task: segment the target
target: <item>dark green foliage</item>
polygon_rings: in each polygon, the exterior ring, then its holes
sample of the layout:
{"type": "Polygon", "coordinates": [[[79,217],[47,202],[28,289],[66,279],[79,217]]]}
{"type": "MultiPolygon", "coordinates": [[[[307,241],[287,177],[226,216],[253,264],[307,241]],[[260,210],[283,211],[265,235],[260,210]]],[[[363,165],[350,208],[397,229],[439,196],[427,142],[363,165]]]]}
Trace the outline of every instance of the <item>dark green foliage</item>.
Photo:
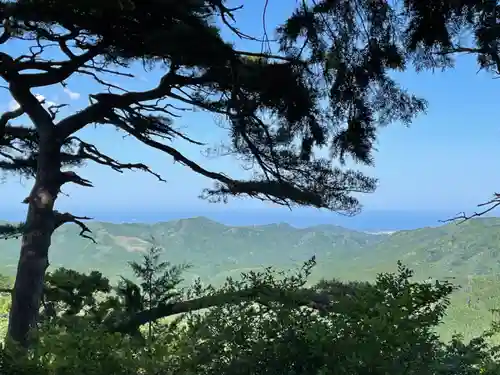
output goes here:
{"type": "Polygon", "coordinates": [[[144,304],[149,309],[174,297],[177,297],[180,293],[173,290],[182,282],[182,275],[185,270],[189,268],[188,266],[172,266],[168,261],[160,261],[160,256],[163,250],[156,246],[152,246],[143,257],[142,263],[134,262],[129,263],[133,272],[140,282],[140,285],[145,294],[144,297],[144,304]]]}
{"type": "MultiPolygon", "coordinates": [[[[130,133],[140,141],[169,154],[195,171],[215,180],[216,188],[205,192],[210,199],[225,198],[229,195],[251,195],[285,204],[297,203],[356,213],[358,201],[347,193],[355,191],[371,192],[375,186],[375,181],[356,173],[332,169],[328,159],[311,158],[316,147],[329,147],[332,156],[344,161],[345,155],[370,165],[372,148],[378,126],[397,121],[409,123],[414,116],[425,109],[425,102],[401,89],[389,73],[396,70],[404,71],[409,61],[420,67],[448,66],[453,53],[477,52],[480,66],[490,69],[496,64],[497,31],[494,26],[496,7],[495,1],[407,1],[400,5],[384,1],[338,2],[320,1],[307,5],[303,2],[278,30],[281,46],[280,55],[258,54],[235,50],[229,42],[222,39],[214,21],[219,18],[225,26],[232,13],[221,1],[195,0],[187,2],[114,0],[103,6],[99,2],[31,0],[2,3],[0,14],[9,18],[4,38],[28,40],[34,34],[40,43],[61,42],[62,53],[75,48],[85,53],[78,59],[73,58],[65,62],[43,62],[35,55],[16,62],[18,71],[39,67],[45,73],[25,75],[30,87],[36,87],[62,82],[73,74],[81,74],[81,65],[93,60],[93,68],[84,74],[101,73],[113,68],[127,68],[132,61],[142,61],[145,67],[157,67],[161,62],[167,71],[157,92],[148,98],[176,100],[225,117],[231,124],[230,134],[232,141],[225,151],[259,167],[260,172],[254,181],[232,181],[184,162],[184,157],[149,140],[153,134],[175,138],[184,136],[172,128],[173,112],[152,113],[144,106],[134,106],[120,95],[100,94],[92,96],[104,108],[91,119],[71,116],[61,122],[61,126],[73,121],[108,122],[130,133]],[[459,35],[467,30],[473,30],[475,47],[467,49],[457,44],[459,35]],[[165,90],[174,86],[189,86],[191,91],[186,98],[165,90]],[[191,77],[179,74],[181,68],[196,73],[191,77]],[[94,38],[83,41],[78,38],[83,31],[94,38]],[[273,124],[264,121],[260,113],[271,115],[273,124]],[[56,74],[55,69],[60,63],[65,67],[56,74]],[[330,105],[325,108],[319,105],[326,99],[330,105]],[[177,43],[187,39],[191,43],[177,43]]],[[[90,151],[85,142],[67,134],[64,144],[74,148],[64,152],[63,161],[70,163],[99,160],[116,169],[130,168],[90,151]]],[[[7,125],[2,130],[6,145],[16,138],[27,149],[36,149],[37,135],[33,129],[7,125]]],[[[28,163],[18,159],[9,167],[22,172],[28,163]]]]}
{"type": "Polygon", "coordinates": [[[373,161],[371,156],[372,146],[376,136],[377,127],[396,121],[411,122],[413,116],[425,110],[426,102],[404,91],[388,74],[394,70],[404,71],[406,66],[405,52],[400,45],[395,12],[386,1],[317,1],[309,4],[302,3],[279,30],[282,49],[286,51],[303,42],[308,48],[310,61],[324,71],[322,85],[327,92],[330,106],[329,119],[333,124],[331,152],[343,160],[346,154],[357,160],[369,164],[373,161]]]}
{"type": "MultiPolygon", "coordinates": [[[[63,147],[61,162],[76,165],[89,161],[107,165],[116,170],[139,169],[152,172],[142,163],[123,164],[101,153],[90,144],[74,136],[74,132],[91,123],[110,123],[148,146],[164,152],[194,171],[214,180],[215,187],[204,192],[203,197],[213,200],[225,200],[230,196],[245,195],[284,204],[310,205],[351,214],[358,212],[360,204],[351,192],[373,192],[377,181],[359,173],[331,167],[331,159],[351,157],[367,165],[373,162],[372,151],[378,127],[396,121],[410,123],[414,116],[426,109],[425,101],[406,92],[392,77],[392,71],[404,71],[412,61],[419,68],[450,66],[452,55],[461,52],[477,53],[480,67],[490,69],[497,64],[496,2],[492,1],[409,1],[399,4],[378,0],[301,3],[277,31],[281,47],[278,54],[239,51],[221,36],[217,22],[241,35],[228,21],[235,12],[218,0],[194,0],[186,2],[114,0],[103,5],[98,2],[35,0],[3,1],[0,12],[6,20],[2,42],[21,40],[39,43],[40,52],[15,61],[15,71],[21,73],[27,86],[33,88],[62,83],[73,75],[82,74],[95,78],[105,73],[131,76],[126,71],[132,62],[141,61],[146,69],[161,68],[166,71],[156,89],[132,95],[97,93],[91,95],[92,104],[87,110],[59,121],[63,147]],[[224,175],[206,170],[169,146],[161,143],[151,137],[181,138],[197,144],[174,128],[173,121],[178,114],[151,102],[155,100],[176,102],[215,114],[228,122],[231,142],[217,151],[235,155],[246,164],[255,167],[256,173],[251,181],[234,180],[224,175]],[[57,42],[68,60],[44,60],[46,45],[57,42]],[[458,46],[458,36],[469,30],[474,31],[474,48],[458,46]],[[330,148],[330,158],[320,158],[314,153],[319,148],[330,148]],[[173,87],[189,92],[173,93],[173,87]]],[[[38,134],[33,127],[14,126],[8,122],[22,115],[27,106],[2,116],[2,147],[19,146],[31,156],[5,161],[4,169],[30,175],[36,165],[38,134]]],[[[46,109],[56,118],[58,108],[46,109]]],[[[3,78],[10,82],[14,76],[10,73],[3,78]]]]}
{"type": "MultiPolygon", "coordinates": [[[[245,299],[226,298],[202,312],[195,309],[179,317],[158,323],[153,343],[109,331],[110,327],[95,320],[95,309],[84,308],[81,313],[68,320],[69,312],[47,324],[41,324],[39,332],[41,339],[28,357],[13,359],[7,350],[0,350],[0,374],[63,375],[67,374],[120,375],[148,371],[152,373],[225,374],[290,374],[311,375],[337,373],[348,375],[366,373],[381,374],[476,375],[497,373],[499,369],[497,350],[486,342],[496,334],[496,327],[481,337],[466,343],[457,335],[450,343],[442,343],[434,331],[443,318],[453,287],[449,282],[421,283],[410,280],[412,272],[399,263],[397,273],[380,274],[375,283],[343,283],[325,280],[311,289],[304,287],[315,263],[312,259],[294,274],[284,275],[271,270],[246,273],[240,281],[230,280],[218,291],[211,287],[193,286],[183,298],[198,298],[209,293],[229,293],[256,287],[280,292],[260,295],[263,298],[245,299]],[[324,304],[322,310],[313,304],[299,306],[295,301],[308,297],[324,304]],[[319,293],[325,298],[312,298],[319,293]]],[[[83,294],[94,296],[107,289],[107,281],[95,273],[86,276],[67,270],[59,270],[48,278],[51,288],[65,290],[60,293],[51,293],[52,301],[59,305],[77,306],[80,302],[68,303],[70,285],[78,285],[88,292],[72,294],[77,302],[83,294]]],[[[84,304],[105,306],[109,300],[116,300],[116,295],[106,292],[99,298],[86,298],[84,304]]],[[[108,305],[109,312],[122,307],[108,305]]],[[[172,280],[166,280],[165,286],[172,284],[172,280]]]]}
{"type": "Polygon", "coordinates": [[[498,43],[500,35],[498,31],[498,2],[491,0],[480,1],[470,0],[442,0],[426,2],[411,0],[405,2],[406,17],[409,17],[408,27],[405,31],[406,45],[410,52],[414,53],[419,68],[449,67],[453,66],[454,56],[463,53],[471,53],[477,55],[478,65],[482,68],[497,74],[500,66],[498,43]]]}
{"type": "MultiPolygon", "coordinates": [[[[304,260],[315,254],[318,262],[309,281],[316,284],[320,279],[357,280],[374,281],[378,273],[392,271],[397,258],[412,266],[418,280],[435,279],[448,279],[462,287],[452,294],[452,303],[442,325],[438,327],[439,336],[447,340],[456,332],[462,333],[467,341],[488,327],[493,317],[489,310],[500,307],[498,271],[499,220],[494,218],[472,220],[459,225],[450,224],[435,228],[427,228],[396,233],[392,235],[374,235],[328,225],[299,229],[283,224],[245,227],[231,227],[202,218],[194,218],[153,224],[117,224],[93,222],[88,225],[94,231],[97,244],[90,247],[88,241],[79,237],[77,227],[70,225],[64,227],[53,236],[51,272],[62,266],[87,273],[89,269],[99,270],[116,285],[120,274],[138,284],[139,282],[127,264],[131,260],[142,264],[144,252],[152,245],[147,242],[153,235],[157,240],[157,245],[169,250],[160,256],[160,262],[169,261],[173,264],[192,263],[192,267],[184,272],[184,288],[199,276],[204,283],[220,287],[228,276],[239,279],[241,273],[261,269],[266,264],[282,270],[294,268],[304,260]]],[[[18,256],[17,240],[3,241],[0,256],[0,266],[4,266],[1,272],[14,276],[15,262],[18,256]]]]}
{"type": "MultiPolygon", "coordinates": [[[[11,112],[6,112],[0,119],[0,169],[7,177],[10,175],[19,175],[26,178],[33,178],[36,173],[38,153],[38,135],[33,128],[25,126],[17,126],[9,125],[9,120],[13,120],[23,114],[22,110],[18,109],[11,112]]],[[[62,164],[67,167],[78,167],[84,165],[84,160],[73,156],[75,152],[72,142],[68,141],[63,144],[62,149],[62,164]]],[[[58,109],[52,106],[47,109],[52,112],[58,109]]]]}
{"type": "Polygon", "coordinates": [[[101,293],[110,293],[112,289],[107,279],[103,277],[101,273],[96,271],[91,271],[88,275],[84,275],[69,269],[60,268],[46,275],[46,282],[43,306],[45,311],[41,318],[49,319],[71,317],[83,312],[90,314],[96,315],[96,319],[103,319],[102,311],[99,308],[99,303],[96,294],[101,293]]]}
{"type": "MultiPolygon", "coordinates": [[[[355,194],[373,192],[377,181],[358,172],[332,166],[333,159],[347,151],[366,163],[368,159],[364,157],[374,138],[374,128],[363,125],[384,107],[372,104],[338,113],[339,101],[350,107],[353,98],[329,95],[320,82],[329,72],[313,70],[315,62],[298,55],[294,46],[283,48],[278,55],[238,51],[222,37],[217,20],[238,35],[238,31],[227,23],[234,10],[227,9],[223,1],[203,0],[185,2],[128,0],[103,3],[95,1],[20,0],[0,2],[1,34],[0,43],[8,48],[0,54],[0,76],[20,108],[5,113],[0,124],[0,139],[15,152],[27,151],[30,161],[15,158],[10,154],[0,155],[18,167],[17,172],[36,169],[34,187],[23,203],[29,204],[14,289],[9,324],[9,336],[26,346],[28,333],[34,326],[41,297],[52,233],[66,223],[77,223],[81,229],[80,235],[87,238],[90,231],[82,221],[89,218],[56,211],[55,203],[63,185],[70,183],[91,188],[93,183],[74,173],[61,171],[65,164],[99,163],[117,171],[134,169],[148,172],[165,181],[144,163],[121,163],[75,134],[91,125],[109,124],[214,182],[214,188],[205,190],[203,196],[212,201],[224,201],[230,196],[244,196],[257,198],[288,206],[295,205],[311,206],[349,214],[357,213],[361,207],[355,194]],[[183,140],[199,146],[203,145],[176,129],[174,120],[186,110],[202,110],[217,116],[228,123],[229,144],[223,149],[254,169],[255,174],[244,180],[229,177],[223,172],[211,172],[170,145],[175,140],[183,140]],[[68,79],[82,74],[102,88],[88,94],[90,103],[86,108],[62,118],[57,110],[63,105],[44,106],[34,93],[35,89],[60,84],[65,87],[68,79]],[[155,88],[136,92],[110,83],[103,76],[134,78],[131,68],[133,62],[142,62],[145,69],[162,70],[155,88]],[[366,147],[352,149],[351,133],[341,141],[334,131],[345,120],[360,138],[366,147]],[[319,157],[315,150],[329,146],[334,150],[329,157],[319,157]],[[20,55],[11,55],[8,46],[23,45],[20,55]],[[25,115],[32,126],[13,125],[25,115]],[[16,150],[12,140],[25,145],[23,150],[16,150]],[[336,105],[324,108],[328,98],[336,105]]],[[[423,108],[402,108],[409,118],[423,108]]]]}
{"type": "MultiPolygon", "coordinates": [[[[142,292],[141,310],[145,308],[149,310],[163,304],[177,300],[182,295],[182,291],[177,289],[183,280],[181,275],[189,266],[172,266],[168,261],[160,261],[160,256],[162,249],[157,246],[152,246],[144,256],[142,263],[132,262],[130,264],[135,276],[139,279],[142,292]]],[[[153,328],[158,329],[151,320],[148,324],[148,339],[153,341],[153,328]]],[[[124,280],[130,286],[130,281],[124,280]]]]}
{"type": "Polygon", "coordinates": [[[6,8],[6,12],[21,20],[29,20],[45,26],[60,25],[77,30],[87,30],[90,34],[102,37],[101,50],[112,62],[115,58],[119,61],[142,58],[155,60],[161,58],[168,59],[172,56],[178,56],[182,59],[177,63],[188,66],[199,66],[201,60],[213,58],[204,63],[205,67],[222,64],[232,53],[231,47],[223,42],[212,22],[215,15],[226,11],[220,2],[212,1],[189,0],[181,3],[169,1],[154,1],[112,0],[104,4],[97,1],[71,1],[63,2],[40,0],[17,1],[11,9],[6,8]],[[193,43],[179,43],[179,40],[189,40],[193,43]],[[37,11],[44,8],[43,12],[37,11]]]}

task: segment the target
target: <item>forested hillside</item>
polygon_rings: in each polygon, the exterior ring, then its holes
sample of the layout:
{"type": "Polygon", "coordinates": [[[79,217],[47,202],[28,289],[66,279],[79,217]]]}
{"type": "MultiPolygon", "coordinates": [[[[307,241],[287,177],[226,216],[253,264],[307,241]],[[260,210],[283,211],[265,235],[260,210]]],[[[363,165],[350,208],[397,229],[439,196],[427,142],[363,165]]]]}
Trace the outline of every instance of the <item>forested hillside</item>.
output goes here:
{"type": "MultiPolygon", "coordinates": [[[[323,262],[335,259],[344,261],[361,252],[367,251],[369,246],[382,240],[384,236],[373,235],[332,226],[326,226],[297,229],[285,224],[273,224],[264,226],[244,227],[229,227],[201,217],[153,224],[117,224],[97,222],[87,224],[92,231],[96,244],[79,236],[79,228],[74,225],[68,225],[58,230],[54,235],[51,252],[51,268],[63,266],[81,271],[92,269],[98,269],[111,278],[116,278],[119,274],[128,273],[127,262],[140,259],[144,253],[153,243],[165,249],[165,259],[175,264],[190,263],[193,267],[188,273],[195,277],[199,276],[206,280],[216,280],[223,281],[228,274],[238,275],[238,271],[266,266],[275,266],[287,268],[302,263],[314,254],[323,262]]],[[[0,272],[11,275],[15,272],[19,244],[19,240],[9,239],[1,243],[0,264],[0,272]]]]}
{"type": "MultiPolygon", "coordinates": [[[[491,309],[500,308],[500,295],[496,292],[500,286],[500,263],[498,257],[500,253],[500,219],[492,218],[471,220],[459,225],[453,223],[437,227],[375,235],[327,225],[298,229],[285,224],[244,227],[227,226],[202,217],[153,224],[117,224],[98,222],[88,223],[95,236],[96,244],[80,237],[76,226],[67,226],[55,233],[50,270],[63,267],[84,272],[96,269],[115,282],[122,276],[134,278],[129,262],[140,261],[150,247],[155,245],[164,249],[161,259],[175,265],[188,264],[192,266],[183,272],[186,285],[200,277],[203,282],[221,286],[228,276],[239,280],[242,273],[262,270],[269,265],[285,271],[292,271],[314,255],[317,262],[308,281],[311,285],[322,279],[357,280],[373,281],[380,272],[395,272],[398,259],[413,270],[417,279],[449,280],[461,287],[453,295],[447,323],[439,332],[449,339],[454,331],[463,333],[469,338],[487,328],[492,318],[491,309]]],[[[17,240],[8,240],[1,243],[0,262],[4,274],[12,276],[18,247],[17,240]]]]}
{"type": "MultiPolygon", "coordinates": [[[[154,243],[165,250],[164,259],[176,264],[188,263],[193,267],[187,273],[193,277],[200,277],[206,281],[223,280],[229,275],[237,275],[240,271],[268,266],[273,266],[285,269],[296,266],[314,255],[319,262],[315,277],[331,277],[335,274],[344,279],[374,278],[380,271],[393,271],[397,260],[402,261],[416,271],[416,277],[453,278],[466,279],[470,276],[494,276],[500,272],[500,218],[474,219],[459,225],[452,223],[445,225],[387,234],[371,234],[329,225],[301,228],[295,228],[287,224],[274,224],[259,226],[230,227],[202,217],[153,224],[89,222],[96,243],[81,237],[77,225],[67,225],[54,233],[50,270],[62,266],[82,271],[93,269],[99,270],[112,279],[122,274],[128,275],[127,262],[140,260],[144,252],[154,243]]],[[[19,240],[9,239],[1,242],[0,269],[2,274],[13,275],[18,254],[19,240]]]]}

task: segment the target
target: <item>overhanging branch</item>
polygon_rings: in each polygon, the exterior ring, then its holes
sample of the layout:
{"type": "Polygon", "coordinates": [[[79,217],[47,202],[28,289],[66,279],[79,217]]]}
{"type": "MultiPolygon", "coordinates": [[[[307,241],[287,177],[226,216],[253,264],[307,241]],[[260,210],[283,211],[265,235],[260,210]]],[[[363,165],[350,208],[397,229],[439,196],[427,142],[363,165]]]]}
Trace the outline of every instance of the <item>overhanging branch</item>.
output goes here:
{"type": "Polygon", "coordinates": [[[480,47],[482,48],[474,47],[455,46],[453,47],[447,48],[441,51],[436,52],[437,55],[448,55],[461,53],[466,54],[486,55],[490,58],[496,69],[496,74],[500,74],[500,57],[495,47],[480,47]]]}
{"type": "MultiPolygon", "coordinates": [[[[256,303],[267,304],[271,301],[275,301],[279,302],[283,295],[283,290],[268,288],[252,288],[235,292],[217,294],[198,298],[186,301],[162,304],[157,307],[139,312],[129,319],[113,325],[104,321],[104,324],[111,325],[110,329],[115,332],[127,333],[134,332],[142,325],[167,317],[178,314],[191,312],[227,304],[233,304],[252,301],[256,303]]],[[[329,304],[330,301],[323,295],[317,294],[310,294],[303,297],[296,295],[291,298],[296,307],[307,306],[317,310],[323,311],[334,306],[329,304]]]]}
{"type": "Polygon", "coordinates": [[[228,192],[234,195],[240,195],[244,194],[255,197],[262,195],[275,198],[279,201],[288,199],[299,204],[309,204],[318,207],[326,207],[322,197],[312,192],[304,191],[292,185],[283,181],[245,181],[232,179],[221,173],[214,172],[207,170],[185,156],[174,148],[147,137],[128,125],[117,116],[109,119],[112,124],[123,130],[145,144],[153,148],[161,151],[173,157],[174,161],[182,163],[193,171],[203,176],[218,182],[224,185],[228,192]]]}

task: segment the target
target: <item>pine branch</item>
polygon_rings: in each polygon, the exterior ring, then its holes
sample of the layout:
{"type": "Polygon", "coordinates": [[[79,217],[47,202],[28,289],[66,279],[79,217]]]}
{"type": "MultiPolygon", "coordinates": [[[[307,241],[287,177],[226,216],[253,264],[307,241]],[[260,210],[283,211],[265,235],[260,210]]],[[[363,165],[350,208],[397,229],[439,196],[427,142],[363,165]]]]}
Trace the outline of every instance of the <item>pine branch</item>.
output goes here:
{"type": "MultiPolygon", "coordinates": [[[[186,301],[161,304],[157,307],[139,312],[129,319],[116,324],[109,321],[103,323],[109,327],[111,331],[126,333],[136,332],[140,326],[170,316],[178,314],[191,312],[227,304],[252,301],[266,305],[271,301],[279,301],[283,299],[283,290],[268,288],[265,291],[260,288],[254,288],[235,292],[217,294],[194,299],[186,301]]],[[[306,306],[321,311],[332,308],[333,310],[335,305],[329,305],[329,301],[323,294],[307,293],[303,296],[294,292],[290,297],[295,307],[306,306]]]]}
{"type": "Polygon", "coordinates": [[[70,155],[76,160],[89,160],[101,165],[109,167],[115,171],[121,173],[125,170],[139,170],[150,174],[156,177],[159,181],[166,182],[160,175],[152,171],[149,167],[142,163],[122,163],[99,151],[96,146],[83,141],[77,137],[73,136],[67,140],[75,140],[79,143],[77,155],[70,155]]]}
{"type": "Polygon", "coordinates": [[[10,121],[15,119],[23,115],[24,111],[21,107],[17,108],[17,109],[3,113],[0,117],[0,140],[3,139],[3,136],[5,132],[5,128],[9,122],[10,121]]]}
{"type": "Polygon", "coordinates": [[[17,224],[4,224],[0,225],[0,239],[5,239],[3,240],[12,239],[17,239],[21,237],[23,233],[25,228],[25,224],[23,223],[19,223],[17,224]]]}
{"type": "Polygon", "coordinates": [[[75,216],[69,213],[61,213],[57,211],[54,211],[55,221],[55,229],[56,229],[63,225],[67,223],[74,223],[80,227],[80,231],[79,235],[84,238],[91,240],[94,243],[96,243],[95,239],[89,235],[93,232],[88,228],[88,226],[84,224],[82,220],[92,220],[92,218],[84,216],[75,216]]]}
{"type": "Polygon", "coordinates": [[[477,205],[477,207],[483,208],[479,211],[475,212],[472,214],[466,214],[464,211],[451,218],[439,221],[443,223],[453,222],[457,222],[460,224],[465,222],[471,219],[480,217],[485,215],[500,206],[500,193],[494,193],[494,197],[487,201],[477,205]]]}

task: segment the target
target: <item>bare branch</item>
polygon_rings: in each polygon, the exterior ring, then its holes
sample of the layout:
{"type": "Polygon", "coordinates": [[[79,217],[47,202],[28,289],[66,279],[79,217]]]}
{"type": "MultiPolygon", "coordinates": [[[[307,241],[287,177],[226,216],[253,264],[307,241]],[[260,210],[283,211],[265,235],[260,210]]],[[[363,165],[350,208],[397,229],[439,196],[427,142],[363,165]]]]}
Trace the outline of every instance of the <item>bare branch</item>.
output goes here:
{"type": "Polygon", "coordinates": [[[23,76],[19,75],[17,66],[12,57],[4,52],[0,52],[0,76],[9,83],[9,89],[14,99],[18,102],[20,106],[33,122],[38,130],[42,130],[48,134],[54,125],[50,113],[46,111],[40,102],[33,93],[31,93],[30,88],[26,83],[23,76]]]}
{"type": "MultiPolygon", "coordinates": [[[[47,72],[42,74],[38,73],[32,74],[22,74],[21,76],[27,86],[31,88],[51,85],[60,83],[67,79],[78,70],[101,53],[101,47],[97,45],[84,53],[65,62],[60,63],[58,68],[47,69],[47,72]]],[[[25,69],[21,63],[17,70],[25,69]]]]}
{"type": "Polygon", "coordinates": [[[60,104],[56,105],[52,105],[47,108],[47,109],[51,116],[52,120],[56,119],[57,116],[61,108],[67,107],[69,105],[67,104],[60,104]]]}
{"type": "Polygon", "coordinates": [[[23,115],[24,111],[21,107],[17,108],[17,109],[3,113],[0,117],[0,131],[4,129],[8,122],[23,115]]]}
{"type": "Polygon", "coordinates": [[[92,220],[92,218],[84,216],[75,216],[69,213],[61,213],[57,211],[54,211],[55,221],[55,230],[66,223],[73,223],[79,226],[81,230],[79,234],[82,237],[90,240],[94,243],[96,243],[95,239],[88,235],[87,233],[91,234],[93,232],[80,220],[92,220]]]}
{"type": "Polygon", "coordinates": [[[66,172],[61,172],[61,177],[60,186],[64,185],[66,183],[70,183],[68,182],[74,183],[81,186],[88,187],[93,187],[91,181],[85,179],[76,174],[76,173],[72,171],[68,171],[66,172]]]}
{"type": "MultiPolygon", "coordinates": [[[[93,78],[96,82],[102,85],[107,87],[107,91],[111,94],[111,89],[114,89],[123,92],[128,92],[128,90],[124,89],[121,87],[112,83],[104,81],[104,80],[98,77],[97,73],[85,70],[80,69],[79,71],[78,69],[78,73],[86,75],[88,75],[93,78]]],[[[95,67],[94,70],[98,70],[95,67]]]]}
{"type": "Polygon", "coordinates": [[[440,222],[445,223],[450,222],[459,221],[459,225],[460,224],[473,218],[480,217],[490,212],[499,206],[500,206],[500,193],[494,193],[494,198],[486,202],[477,205],[477,207],[486,207],[482,211],[476,212],[470,215],[466,215],[465,212],[461,212],[454,217],[449,219],[444,220],[440,220],[440,222]]]}
{"type": "Polygon", "coordinates": [[[162,182],[166,182],[160,175],[152,171],[149,167],[142,163],[121,163],[114,159],[100,152],[94,145],[87,143],[76,137],[72,137],[67,140],[77,140],[79,143],[79,148],[78,152],[76,156],[78,158],[91,160],[99,164],[110,167],[114,170],[121,173],[126,169],[131,170],[135,169],[143,171],[155,176],[158,180],[162,182]]]}
{"type": "MultiPolygon", "coordinates": [[[[93,187],[92,182],[81,177],[72,171],[67,171],[65,172],[60,172],[58,181],[57,182],[57,188],[60,190],[63,185],[67,183],[74,183],[81,186],[88,187],[93,187]]],[[[31,194],[23,200],[22,203],[27,204],[31,203],[33,198],[31,194]]]]}

